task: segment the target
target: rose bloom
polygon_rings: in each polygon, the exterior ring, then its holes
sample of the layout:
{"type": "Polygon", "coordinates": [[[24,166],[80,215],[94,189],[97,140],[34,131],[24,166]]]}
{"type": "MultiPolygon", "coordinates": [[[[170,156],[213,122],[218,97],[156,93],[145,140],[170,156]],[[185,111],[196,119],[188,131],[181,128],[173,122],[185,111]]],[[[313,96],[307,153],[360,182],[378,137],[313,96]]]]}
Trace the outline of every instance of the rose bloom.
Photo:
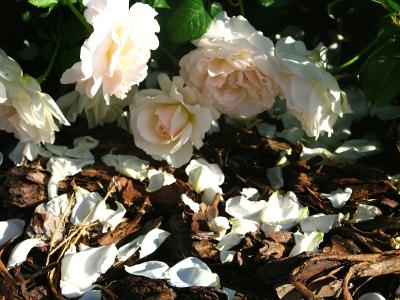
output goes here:
{"type": "Polygon", "coordinates": [[[85,114],[88,123],[88,127],[91,129],[99,125],[103,126],[106,123],[111,123],[113,122],[123,115],[124,109],[130,105],[132,98],[129,94],[133,93],[135,89],[131,89],[127,97],[121,100],[112,95],[108,101],[105,100],[103,95],[100,91],[91,99],[86,96],[81,94],[77,91],[73,91],[64,95],[57,100],[57,104],[64,113],[69,122],[75,122],[79,114],[85,114]]]}
{"type": "Polygon", "coordinates": [[[147,74],[147,63],[151,55],[150,50],[156,49],[159,44],[155,33],[160,31],[159,25],[154,18],[157,13],[153,8],[146,4],[136,3],[129,9],[129,0],[91,0],[85,2],[86,6],[85,17],[93,27],[94,31],[82,46],[80,54],[81,61],[75,64],[62,75],[61,82],[66,84],[76,82],[76,90],[90,98],[94,98],[101,87],[104,98],[108,101],[111,95],[121,99],[125,98],[132,86],[144,80],[147,74]]]}
{"type": "Polygon", "coordinates": [[[131,126],[136,146],[140,148],[157,160],[165,159],[168,163],[174,167],[179,167],[188,162],[192,155],[193,151],[192,147],[200,148],[203,144],[203,138],[210,127],[213,120],[212,113],[208,106],[203,105],[200,101],[199,94],[195,89],[185,86],[182,78],[178,76],[173,77],[172,81],[164,74],[160,74],[158,80],[161,90],[155,89],[148,89],[140,91],[134,95],[133,103],[130,107],[131,119],[131,126]]]}
{"type": "Polygon", "coordinates": [[[318,137],[321,132],[327,132],[330,136],[334,130],[332,128],[338,118],[343,116],[344,113],[350,112],[345,93],[340,88],[336,80],[324,67],[326,63],[322,57],[326,48],[319,47],[313,51],[308,51],[303,42],[288,37],[277,41],[275,53],[280,65],[280,70],[279,81],[282,91],[283,97],[285,98],[288,112],[292,114],[299,119],[307,135],[318,137]]]}
{"type": "Polygon", "coordinates": [[[8,57],[4,51],[0,48],[0,129],[12,133],[22,142],[29,142],[34,144],[43,143],[53,143],[55,138],[55,131],[60,130],[53,119],[56,118],[61,124],[70,125],[55,102],[48,94],[41,92],[40,87],[34,78],[28,75],[24,75],[22,70],[18,64],[12,58],[8,57]]]}
{"type": "Polygon", "coordinates": [[[192,42],[198,47],[183,57],[179,64],[181,68],[180,76],[184,78],[187,85],[196,87],[207,101],[220,113],[231,115],[251,116],[262,112],[272,106],[275,98],[280,92],[274,76],[276,66],[273,58],[274,54],[274,46],[271,40],[264,36],[260,31],[256,31],[243,16],[228,18],[224,11],[215,18],[207,32],[198,40],[192,42]]]}

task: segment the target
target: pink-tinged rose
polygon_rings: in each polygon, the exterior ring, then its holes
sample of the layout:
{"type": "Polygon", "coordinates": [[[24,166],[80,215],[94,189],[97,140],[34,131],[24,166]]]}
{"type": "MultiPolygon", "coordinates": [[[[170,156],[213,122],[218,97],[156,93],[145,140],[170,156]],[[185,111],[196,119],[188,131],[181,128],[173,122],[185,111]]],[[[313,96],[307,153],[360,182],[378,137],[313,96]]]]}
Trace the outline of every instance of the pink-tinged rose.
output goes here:
{"type": "Polygon", "coordinates": [[[192,86],[198,89],[205,100],[221,113],[233,115],[251,116],[262,112],[272,106],[276,97],[279,93],[279,88],[275,79],[276,65],[274,58],[274,46],[271,40],[266,37],[259,31],[255,30],[247,20],[241,16],[229,18],[223,11],[215,18],[207,32],[198,40],[192,42],[198,47],[183,57],[179,63],[181,68],[180,75],[184,79],[188,86],[192,86]]]}
{"type": "Polygon", "coordinates": [[[101,88],[104,98],[108,101],[111,95],[121,99],[125,98],[132,86],[138,84],[144,80],[147,74],[147,63],[151,55],[150,51],[156,49],[159,44],[155,33],[160,31],[159,25],[155,19],[156,11],[147,4],[136,3],[129,8],[129,0],[90,0],[84,2],[87,6],[85,16],[93,28],[93,32],[82,46],[80,55],[81,61],[75,64],[62,75],[61,82],[66,84],[76,82],[76,90],[92,99],[101,88]]]}
{"type": "Polygon", "coordinates": [[[304,130],[308,135],[317,137],[323,132],[327,132],[328,136],[333,133],[333,127],[337,119],[345,113],[350,112],[345,93],[340,88],[336,80],[325,68],[326,63],[323,58],[324,51],[324,47],[320,47],[312,51],[307,50],[303,42],[288,37],[277,41],[275,53],[280,66],[279,81],[282,90],[282,94],[286,101],[287,108],[288,112],[297,117],[302,124],[304,130]]]}
{"type": "Polygon", "coordinates": [[[130,105],[131,121],[131,126],[135,141],[136,146],[140,148],[157,160],[165,160],[174,167],[180,167],[189,161],[193,152],[193,146],[199,148],[203,145],[203,141],[205,134],[209,129],[214,118],[209,107],[202,104],[197,90],[185,86],[182,78],[178,76],[173,77],[172,81],[164,74],[160,74],[158,80],[161,90],[155,89],[148,89],[138,92],[134,95],[133,104],[130,105]]]}
{"type": "Polygon", "coordinates": [[[42,143],[53,143],[55,138],[55,132],[59,129],[54,119],[57,119],[61,124],[70,125],[55,102],[47,93],[42,93],[39,85],[34,78],[28,75],[24,74],[18,63],[6,55],[7,54],[0,48],[0,129],[12,133],[22,142],[27,142],[35,144],[42,143]]]}

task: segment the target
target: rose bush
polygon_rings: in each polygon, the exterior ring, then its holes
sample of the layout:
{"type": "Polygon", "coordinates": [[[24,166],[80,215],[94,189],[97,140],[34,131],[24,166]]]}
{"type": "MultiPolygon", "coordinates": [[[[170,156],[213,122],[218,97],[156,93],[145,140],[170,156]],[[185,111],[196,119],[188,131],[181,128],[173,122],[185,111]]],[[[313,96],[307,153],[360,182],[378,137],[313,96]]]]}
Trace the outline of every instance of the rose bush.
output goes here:
{"type": "Polygon", "coordinates": [[[298,118],[302,125],[305,132],[310,136],[318,137],[321,132],[327,132],[329,136],[333,131],[333,126],[338,118],[343,116],[344,113],[350,112],[345,93],[340,88],[335,78],[324,68],[325,63],[321,57],[320,51],[325,49],[321,48],[312,51],[308,51],[303,42],[287,37],[278,41],[276,45],[275,53],[280,65],[279,82],[283,96],[286,100],[288,112],[298,118]]]}
{"type": "Polygon", "coordinates": [[[83,45],[80,54],[81,61],[76,63],[62,74],[61,82],[66,84],[76,82],[76,90],[90,98],[94,98],[100,88],[107,102],[112,95],[118,98],[124,98],[133,85],[137,84],[144,80],[147,74],[147,63],[151,55],[150,50],[156,49],[159,44],[155,33],[160,31],[158,23],[154,18],[157,14],[153,8],[146,4],[136,2],[130,9],[128,0],[91,0],[86,2],[85,18],[93,27],[93,32],[83,45]]]}
{"type": "Polygon", "coordinates": [[[0,48],[0,129],[12,133],[22,142],[27,142],[35,144],[42,143],[53,143],[55,138],[55,133],[59,128],[54,119],[55,117],[61,124],[70,125],[67,121],[53,99],[47,93],[42,93],[39,85],[33,77],[23,73],[21,67],[0,48]]]}
{"type": "Polygon", "coordinates": [[[131,126],[136,146],[140,148],[157,160],[165,159],[170,164],[174,167],[179,167],[188,162],[192,155],[193,151],[192,147],[200,148],[203,144],[203,138],[210,127],[213,117],[210,108],[201,102],[200,96],[196,90],[184,85],[183,79],[178,76],[173,77],[172,82],[166,74],[160,74],[158,80],[161,90],[155,89],[146,89],[139,92],[134,95],[133,103],[130,106],[131,120],[131,126]]]}
{"type": "Polygon", "coordinates": [[[230,115],[236,115],[251,116],[262,112],[272,106],[275,98],[279,93],[279,87],[275,79],[276,67],[274,58],[274,46],[271,40],[267,38],[259,31],[255,30],[247,20],[241,16],[229,18],[223,11],[214,19],[207,32],[199,39],[192,42],[198,47],[183,57],[179,64],[181,68],[180,76],[184,78],[188,86],[193,86],[199,90],[203,98],[215,108],[218,112],[230,115]]]}

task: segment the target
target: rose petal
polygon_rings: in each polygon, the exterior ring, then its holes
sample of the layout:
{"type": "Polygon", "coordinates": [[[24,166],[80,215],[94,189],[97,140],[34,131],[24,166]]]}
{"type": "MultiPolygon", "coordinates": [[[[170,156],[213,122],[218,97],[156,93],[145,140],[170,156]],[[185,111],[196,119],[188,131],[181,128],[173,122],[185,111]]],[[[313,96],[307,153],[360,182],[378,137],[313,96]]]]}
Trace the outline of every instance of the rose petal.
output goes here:
{"type": "Polygon", "coordinates": [[[186,287],[197,286],[214,287],[219,288],[220,286],[219,276],[211,271],[207,265],[199,259],[195,257],[189,257],[172,266],[166,273],[166,277],[168,278],[168,283],[173,286],[182,288],[186,287]]]}
{"type": "Polygon", "coordinates": [[[125,271],[131,274],[138,276],[142,276],[153,279],[165,279],[166,277],[165,273],[168,271],[169,267],[166,263],[159,261],[149,261],[143,263],[131,266],[125,266],[125,271]]]}

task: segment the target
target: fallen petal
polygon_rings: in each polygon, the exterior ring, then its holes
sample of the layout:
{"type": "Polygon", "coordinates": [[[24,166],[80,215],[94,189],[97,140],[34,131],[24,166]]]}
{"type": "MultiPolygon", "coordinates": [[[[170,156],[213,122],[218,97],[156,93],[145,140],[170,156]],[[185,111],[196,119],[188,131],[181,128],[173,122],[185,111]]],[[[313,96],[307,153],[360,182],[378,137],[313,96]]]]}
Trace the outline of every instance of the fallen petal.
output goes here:
{"type": "Polygon", "coordinates": [[[314,231],[317,231],[325,233],[329,232],[333,227],[336,227],[341,225],[341,221],[343,220],[344,216],[344,215],[340,213],[341,214],[337,214],[329,215],[319,214],[313,215],[301,220],[300,223],[301,228],[304,233],[310,233],[314,231]]]}
{"type": "Polygon", "coordinates": [[[25,225],[25,221],[21,219],[8,219],[10,220],[2,221],[0,223],[0,246],[4,245],[6,242],[13,238],[19,237],[23,232],[25,225]]]}
{"type": "Polygon", "coordinates": [[[149,162],[141,159],[135,156],[127,155],[123,155],[107,154],[101,158],[106,165],[114,167],[117,171],[126,176],[142,181],[147,178],[147,175],[149,166],[149,162]]]}
{"type": "Polygon", "coordinates": [[[340,208],[344,206],[346,202],[350,199],[352,193],[352,189],[348,187],[343,190],[344,189],[338,189],[329,194],[325,193],[321,193],[319,197],[329,199],[332,204],[333,208],[340,208]]]}
{"type": "Polygon", "coordinates": [[[168,278],[168,283],[173,286],[182,288],[186,287],[197,286],[214,287],[219,288],[220,286],[219,276],[215,273],[213,273],[207,265],[199,259],[195,257],[189,257],[172,266],[166,273],[166,277],[168,278]]]}
{"type": "Polygon", "coordinates": [[[323,241],[323,236],[325,235],[321,232],[314,232],[302,234],[300,232],[296,232],[295,234],[294,232],[295,241],[295,245],[292,249],[289,255],[291,257],[307,251],[313,252],[317,252],[319,244],[323,241]]]}
{"type": "Polygon", "coordinates": [[[165,273],[168,271],[169,267],[166,263],[159,261],[149,261],[137,265],[129,266],[125,266],[125,270],[129,273],[138,276],[142,276],[153,279],[165,279],[165,273]]]}
{"type": "Polygon", "coordinates": [[[112,245],[93,248],[88,247],[86,250],[75,253],[65,254],[61,262],[61,274],[60,287],[63,295],[68,298],[72,298],[80,296],[93,288],[93,285],[101,274],[105,273],[113,264],[117,253],[117,249],[113,243],[112,245]]]}
{"type": "Polygon", "coordinates": [[[27,239],[17,244],[13,249],[11,253],[8,261],[7,268],[10,269],[14,267],[22,264],[26,260],[27,256],[31,250],[33,248],[43,243],[38,239],[27,239]]]}
{"type": "Polygon", "coordinates": [[[259,220],[259,215],[261,211],[268,203],[264,200],[256,201],[252,201],[248,200],[245,196],[237,196],[226,200],[225,211],[232,216],[240,219],[242,218],[255,220],[259,220]]]}
{"type": "Polygon", "coordinates": [[[377,207],[375,206],[362,204],[358,204],[356,211],[353,216],[352,220],[351,221],[355,222],[359,222],[373,219],[377,216],[382,214],[381,210],[377,207]]]}
{"type": "Polygon", "coordinates": [[[175,183],[176,181],[175,177],[173,175],[166,172],[162,172],[154,169],[151,169],[148,171],[149,185],[146,190],[148,192],[154,192],[160,189],[164,186],[166,186],[175,183]]]}
{"type": "Polygon", "coordinates": [[[219,243],[214,247],[220,251],[227,250],[229,250],[234,247],[240,243],[244,235],[235,233],[229,233],[225,235],[224,235],[219,242],[219,243]]]}

